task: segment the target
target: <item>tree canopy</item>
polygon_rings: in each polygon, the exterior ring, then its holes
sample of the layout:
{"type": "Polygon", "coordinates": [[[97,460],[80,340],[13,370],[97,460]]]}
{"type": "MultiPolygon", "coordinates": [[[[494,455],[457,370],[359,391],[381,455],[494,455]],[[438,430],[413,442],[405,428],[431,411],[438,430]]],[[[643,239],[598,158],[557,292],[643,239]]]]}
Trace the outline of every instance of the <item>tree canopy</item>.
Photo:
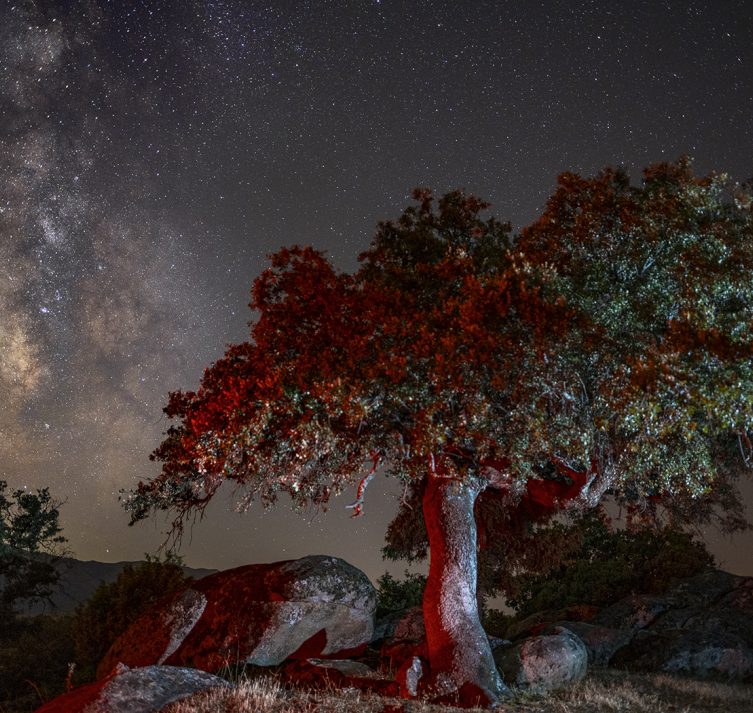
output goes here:
{"type": "Polygon", "coordinates": [[[514,237],[509,225],[483,215],[489,205],[458,190],[435,201],[430,190],[418,189],[399,220],[381,223],[355,274],[338,272],[323,254],[310,247],[285,248],[271,256],[271,265],[254,282],[250,307],[257,313],[248,341],[233,346],[204,374],[198,391],[171,393],[165,412],[175,422],[152,457],[163,465],[159,475],[141,484],[125,501],[134,522],[155,509],[175,510],[177,529],[191,511],[201,511],[224,481],[238,484],[243,504],[256,497],[269,506],[285,491],[296,504],[322,503],[357,482],[356,512],[360,511],[365,487],[378,470],[405,483],[404,503],[420,502],[432,559],[423,602],[433,674],[446,677],[467,700],[495,701],[505,693],[476,613],[476,498],[487,489],[502,495],[507,505],[539,514],[573,501],[592,507],[608,492],[634,503],[666,502],[677,510],[711,500],[715,482],[727,486],[753,458],[753,221],[750,194],[721,175],[696,177],[687,161],[649,166],[637,187],[624,171],[608,169],[591,179],[563,173],[541,217],[514,237]]]}
{"type": "Polygon", "coordinates": [[[541,218],[513,239],[509,225],[480,215],[488,205],[457,190],[434,203],[430,191],[421,189],[398,221],[381,223],[356,275],[338,273],[322,254],[309,247],[285,248],[271,257],[271,266],[254,283],[251,307],[259,313],[248,341],[233,347],[204,374],[199,391],[172,393],[165,413],[177,422],[153,456],[163,464],[161,475],[141,485],[126,505],[137,519],[153,508],[176,509],[181,516],[204,505],[225,479],[244,485],[245,494],[271,504],[285,491],[298,503],[322,503],[362,476],[364,464],[379,465],[411,486],[425,476],[427,463],[523,492],[528,481],[572,478],[574,472],[589,474],[578,495],[593,502],[608,488],[636,497],[688,493],[701,496],[722,470],[731,445],[750,461],[753,418],[753,364],[750,359],[753,304],[751,210],[730,196],[725,176],[694,177],[688,161],[649,167],[640,186],[631,185],[625,172],[608,169],[591,180],[564,173],[541,218]]]}

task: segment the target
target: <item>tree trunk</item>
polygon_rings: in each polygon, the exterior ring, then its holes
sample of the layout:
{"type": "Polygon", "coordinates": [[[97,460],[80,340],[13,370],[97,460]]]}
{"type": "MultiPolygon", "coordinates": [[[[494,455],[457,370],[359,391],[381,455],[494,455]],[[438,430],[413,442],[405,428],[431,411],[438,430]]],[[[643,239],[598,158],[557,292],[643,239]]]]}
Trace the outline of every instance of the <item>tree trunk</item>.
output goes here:
{"type": "Polygon", "coordinates": [[[493,704],[510,693],[497,670],[487,637],[480,623],[476,597],[477,577],[476,525],[474,515],[474,502],[483,488],[482,481],[474,479],[455,480],[429,473],[423,500],[423,509],[430,549],[430,567],[423,600],[429,662],[432,677],[439,690],[456,691],[461,702],[469,704],[477,700],[484,705],[493,704]]]}

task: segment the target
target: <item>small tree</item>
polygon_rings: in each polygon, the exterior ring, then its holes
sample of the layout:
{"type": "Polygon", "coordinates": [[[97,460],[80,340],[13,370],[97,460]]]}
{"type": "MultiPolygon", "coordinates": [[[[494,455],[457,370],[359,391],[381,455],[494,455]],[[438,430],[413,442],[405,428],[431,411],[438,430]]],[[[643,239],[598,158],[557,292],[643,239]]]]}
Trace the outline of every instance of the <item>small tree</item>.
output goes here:
{"type": "Polygon", "coordinates": [[[7,482],[0,479],[0,618],[7,623],[13,622],[21,606],[37,601],[49,600],[58,582],[60,575],[55,565],[62,552],[66,539],[59,524],[59,503],[52,498],[47,487],[33,492],[19,489],[9,492],[7,482]]]}
{"type": "Polygon", "coordinates": [[[134,566],[127,563],[114,582],[101,584],[94,592],[87,602],[78,608],[75,615],[74,630],[76,661],[85,680],[93,679],[97,666],[114,641],[145,611],[153,604],[184,586],[190,579],[184,575],[181,559],[169,553],[165,560],[146,555],[146,561],[134,566]]]}
{"type": "Polygon", "coordinates": [[[608,170],[591,180],[565,174],[541,219],[512,240],[509,225],[480,217],[487,204],[460,191],[446,195],[435,205],[430,191],[420,190],[398,221],[381,224],[355,275],[338,273],[320,252],[302,247],[280,250],[254,285],[251,307],[259,314],[248,341],[233,347],[205,373],[198,391],[172,393],[165,413],[176,421],[152,457],[162,462],[161,474],[138,487],[125,504],[136,521],[155,509],[176,510],[176,529],[192,511],[202,511],[222,483],[229,480],[269,506],[285,491],[296,504],[323,503],[360,478],[354,508],[360,513],[365,487],[378,470],[405,483],[405,500],[421,506],[430,554],[430,568],[423,601],[431,675],[437,687],[467,701],[494,702],[506,693],[477,614],[477,531],[474,505],[483,491],[498,490],[502,505],[552,511],[571,501],[594,506],[608,490],[632,500],[703,495],[726,472],[713,447],[725,433],[738,440],[745,460],[751,457],[749,434],[753,425],[753,283],[753,221],[749,207],[728,198],[722,177],[695,178],[686,162],[647,169],[642,186],[633,187],[624,173],[608,170]]]}

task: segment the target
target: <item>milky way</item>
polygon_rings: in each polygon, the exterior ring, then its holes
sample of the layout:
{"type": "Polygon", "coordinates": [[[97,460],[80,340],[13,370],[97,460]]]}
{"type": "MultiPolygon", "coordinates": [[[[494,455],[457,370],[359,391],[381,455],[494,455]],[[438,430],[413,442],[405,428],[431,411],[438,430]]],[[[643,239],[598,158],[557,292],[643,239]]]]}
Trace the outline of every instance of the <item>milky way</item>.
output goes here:
{"type": "MultiPolygon", "coordinates": [[[[161,542],[162,522],[128,530],[117,493],[155,472],[147,457],[167,425],[160,412],[169,390],[194,387],[202,369],[246,334],[248,290],[267,254],[285,243],[310,243],[328,251],[340,268],[351,269],[378,221],[399,214],[413,185],[428,185],[440,191],[462,186],[492,201],[496,215],[519,226],[533,219],[563,169],[592,173],[608,163],[634,171],[651,162],[691,154],[699,171],[724,170],[741,181],[753,175],[753,7],[742,0],[710,4],[638,2],[460,2],[432,1],[256,2],[252,0],[133,2],[28,0],[0,5],[0,476],[16,487],[49,487],[63,505],[65,531],[75,555],[102,559],[137,558],[161,542]]],[[[393,503],[383,489],[359,523],[350,522],[338,501],[330,514],[227,515],[223,504],[213,508],[186,551],[190,564],[214,567],[320,552],[341,554],[378,575],[380,540],[393,503]]]]}

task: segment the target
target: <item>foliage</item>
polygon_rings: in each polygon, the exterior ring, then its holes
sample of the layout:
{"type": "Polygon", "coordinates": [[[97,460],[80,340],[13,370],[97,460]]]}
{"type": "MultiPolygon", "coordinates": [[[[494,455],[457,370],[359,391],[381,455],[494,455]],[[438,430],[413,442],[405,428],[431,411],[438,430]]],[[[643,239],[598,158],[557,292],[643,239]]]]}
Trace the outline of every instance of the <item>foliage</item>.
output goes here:
{"type": "Polygon", "coordinates": [[[418,573],[412,573],[406,570],[404,574],[404,579],[398,580],[387,572],[377,579],[377,616],[388,612],[400,610],[422,605],[423,593],[426,583],[426,576],[418,573]]]}
{"type": "Polygon", "coordinates": [[[74,632],[76,660],[82,676],[88,680],[93,678],[98,664],[112,644],[142,613],[159,600],[170,595],[191,580],[183,574],[181,558],[169,553],[164,560],[147,555],[145,561],[135,566],[127,563],[114,582],[101,584],[86,603],[76,610],[74,632]]]}
{"type": "Polygon", "coordinates": [[[509,626],[514,620],[516,616],[498,609],[488,608],[482,612],[482,622],[484,630],[488,635],[504,639],[507,630],[509,626]]]}
{"type": "MultiPolygon", "coordinates": [[[[686,493],[701,497],[720,473],[716,439],[733,433],[746,462],[750,464],[750,433],[753,422],[753,366],[750,325],[753,320],[753,251],[753,213],[739,199],[731,200],[726,176],[695,177],[687,159],[674,164],[659,164],[646,169],[642,186],[631,186],[626,172],[607,170],[591,180],[565,173],[541,218],[521,233],[519,248],[533,264],[546,267],[545,293],[565,300],[577,313],[589,315],[590,322],[581,353],[571,360],[570,376],[554,396],[574,414],[565,418],[581,425],[573,434],[583,445],[581,459],[597,462],[628,500],[686,493]]],[[[576,450],[564,449],[572,459],[576,450]]],[[[563,452],[558,443],[552,451],[563,452]]]]}
{"type": "Polygon", "coordinates": [[[703,544],[688,533],[671,526],[657,528],[613,529],[602,513],[592,513],[571,525],[553,524],[545,534],[554,540],[576,542],[579,548],[561,561],[558,566],[547,571],[535,570],[516,574],[507,583],[508,604],[514,608],[520,617],[539,611],[583,604],[602,606],[616,601],[630,594],[660,594],[681,580],[713,566],[715,560],[703,544]]]}
{"type": "Polygon", "coordinates": [[[553,509],[563,496],[551,483],[592,506],[609,489],[628,499],[703,497],[723,471],[716,444],[729,433],[749,463],[753,422],[753,349],[750,326],[753,319],[753,220],[749,204],[729,198],[725,176],[695,177],[687,161],[651,166],[637,188],[622,171],[606,170],[591,180],[564,173],[541,218],[512,240],[509,225],[480,217],[487,204],[456,190],[435,203],[429,190],[415,190],[417,205],[407,208],[397,222],[382,223],[356,274],[338,273],[324,256],[310,247],[282,249],[254,284],[251,306],[258,314],[249,341],[234,346],[204,374],[199,391],[172,393],[165,411],[176,422],[152,457],[162,462],[162,472],[125,500],[135,521],[156,508],[176,510],[178,526],[193,509],[203,509],[224,479],[238,483],[246,496],[271,504],[284,491],[297,503],[323,503],[362,475],[366,462],[404,480],[409,491],[420,486],[428,471],[477,480],[553,509]]]}
{"type": "Polygon", "coordinates": [[[74,660],[73,641],[73,616],[41,616],[20,618],[12,631],[4,631],[0,639],[0,709],[5,713],[24,713],[35,710],[45,701],[65,691],[69,663],[74,660]]]}
{"type": "Polygon", "coordinates": [[[453,465],[448,445],[451,439],[489,445],[485,427],[493,422],[490,405],[476,387],[481,377],[490,392],[492,372],[511,389],[512,381],[502,376],[515,360],[518,337],[507,339],[507,332],[518,332],[526,318],[511,314],[510,303],[517,300],[531,315],[538,301],[517,282],[502,275],[508,261],[508,227],[493,220],[482,221],[478,214],[486,204],[457,192],[443,198],[435,215],[429,192],[416,192],[421,206],[408,208],[398,224],[382,223],[371,251],[362,256],[363,268],[354,276],[336,273],[324,256],[310,248],[284,249],[272,257],[272,266],[254,282],[252,307],[260,313],[250,341],[230,348],[225,357],[206,372],[198,393],[172,393],[166,412],[181,423],[171,428],[154,457],[163,462],[162,476],[144,485],[125,503],[137,520],[153,507],[178,510],[179,519],[194,507],[202,508],[225,478],[244,484],[249,494],[270,505],[283,490],[297,502],[324,502],[359,475],[364,462],[382,463],[390,473],[412,483],[422,479],[430,459],[453,465]],[[510,348],[500,349],[498,337],[510,348]],[[489,326],[501,327],[498,336],[489,326]]]}
{"type": "Polygon", "coordinates": [[[7,493],[7,482],[0,480],[0,618],[9,624],[15,619],[17,608],[25,602],[48,600],[60,578],[55,563],[66,540],[59,525],[59,503],[52,498],[47,488],[31,492],[20,489],[7,493]]]}

